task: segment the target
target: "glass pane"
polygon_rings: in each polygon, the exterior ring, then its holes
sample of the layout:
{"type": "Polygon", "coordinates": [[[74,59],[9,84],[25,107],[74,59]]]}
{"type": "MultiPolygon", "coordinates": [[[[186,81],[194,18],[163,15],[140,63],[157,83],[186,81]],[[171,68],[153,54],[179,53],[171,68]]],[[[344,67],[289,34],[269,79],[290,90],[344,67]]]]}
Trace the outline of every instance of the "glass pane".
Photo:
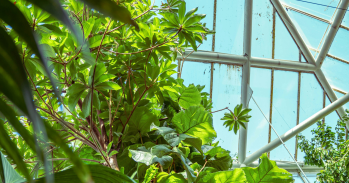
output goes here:
{"type": "MultiPolygon", "coordinates": [[[[297,115],[297,110],[298,76],[298,72],[278,71],[274,71],[274,87],[273,94],[272,123],[275,129],[280,136],[296,125],[297,115]]],[[[281,145],[275,149],[271,151],[270,156],[272,160],[278,160],[293,161],[284,146],[281,145]]],[[[295,137],[284,143],[290,151],[294,156],[295,150],[295,137]]],[[[271,135],[271,140],[278,138],[276,134],[272,130],[271,135]]]]}
{"type": "Polygon", "coordinates": [[[181,77],[184,79],[184,83],[187,87],[189,84],[200,85],[205,85],[204,92],[210,93],[210,82],[211,68],[211,64],[209,63],[205,63],[195,62],[185,61],[183,66],[182,75],[181,77]]]}
{"type": "Polygon", "coordinates": [[[329,57],[326,57],[322,67],[322,71],[323,71],[329,83],[333,86],[340,89],[348,92],[349,91],[349,87],[348,83],[349,79],[349,64],[339,61],[329,57]]]}
{"type": "Polygon", "coordinates": [[[281,1],[290,6],[309,13],[322,18],[330,20],[339,2],[339,0],[323,0],[309,1],[305,1],[285,0],[281,0],[281,1]]]}
{"type": "MultiPolygon", "coordinates": [[[[241,103],[241,87],[242,71],[242,67],[232,65],[214,64],[213,89],[213,107],[212,111],[216,111],[224,108],[229,107],[232,111],[236,105],[241,103]]],[[[235,135],[233,131],[228,131],[228,128],[223,127],[223,121],[219,119],[221,119],[226,111],[220,111],[213,114],[214,127],[217,133],[216,141],[220,141],[219,145],[224,148],[228,150],[233,154],[237,153],[238,149],[238,134],[235,135]]]]}
{"type": "MultiPolygon", "coordinates": [[[[219,0],[217,0],[216,24],[216,29],[215,50],[216,52],[229,53],[239,55],[243,55],[243,39],[244,19],[243,14],[244,16],[244,1],[219,0]]],[[[209,1],[212,2],[214,1],[209,1]]]]}
{"type": "Polygon", "coordinates": [[[276,15],[275,40],[275,59],[289,60],[294,61],[299,61],[299,50],[293,39],[289,33],[287,29],[278,15],[277,13],[276,15]]]}
{"type": "MultiPolygon", "coordinates": [[[[323,107],[323,91],[314,74],[307,73],[303,73],[301,74],[300,105],[300,110],[299,123],[303,122],[305,120],[322,109],[323,107]]],[[[300,133],[304,136],[306,137],[306,139],[310,140],[313,136],[311,130],[317,127],[317,126],[318,125],[314,124],[300,133]]],[[[305,154],[299,150],[298,151],[298,156],[297,161],[304,161],[304,158],[305,154]]]]}
{"type": "MultiPolygon", "coordinates": [[[[252,110],[250,113],[251,116],[250,121],[248,124],[247,151],[247,156],[255,152],[255,151],[268,144],[269,125],[253,100],[251,98],[249,106],[252,110]]],[[[258,105],[266,116],[269,121],[270,104],[271,80],[271,69],[251,68],[251,88],[253,91],[253,97],[256,101],[258,105]]]]}
{"type": "Polygon", "coordinates": [[[348,53],[349,48],[348,39],[349,35],[349,31],[348,31],[344,29],[339,29],[333,42],[329,51],[329,54],[331,54],[342,59],[349,61],[349,51],[348,53]]]}
{"type": "MultiPolygon", "coordinates": [[[[325,117],[325,121],[326,125],[331,126],[332,128],[333,133],[335,130],[336,124],[337,126],[337,121],[340,119],[336,111],[333,112],[325,117]]],[[[330,101],[328,98],[329,97],[326,97],[326,106],[327,106],[332,103],[330,101]]]]}
{"type": "Polygon", "coordinates": [[[253,19],[252,21],[253,25],[252,34],[252,57],[272,58],[272,44],[273,12],[273,8],[269,1],[270,0],[259,0],[253,2],[253,19]]]}
{"type": "Polygon", "coordinates": [[[291,11],[287,11],[290,16],[298,31],[301,35],[306,44],[312,47],[313,48],[320,48],[319,45],[325,33],[327,28],[329,25],[328,24],[321,21],[302,14],[297,12],[291,11]]]}

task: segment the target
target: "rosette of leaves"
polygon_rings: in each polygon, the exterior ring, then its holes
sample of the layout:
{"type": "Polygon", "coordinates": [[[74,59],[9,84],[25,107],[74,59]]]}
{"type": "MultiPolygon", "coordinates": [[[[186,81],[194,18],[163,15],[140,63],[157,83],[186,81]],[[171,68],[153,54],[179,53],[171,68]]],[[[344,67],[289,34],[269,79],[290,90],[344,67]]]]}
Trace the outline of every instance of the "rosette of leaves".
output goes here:
{"type": "Polygon", "coordinates": [[[223,118],[221,118],[221,120],[225,120],[224,125],[227,127],[229,127],[229,131],[234,130],[235,135],[236,134],[240,127],[240,125],[244,128],[246,128],[244,123],[245,123],[249,122],[249,118],[251,118],[251,116],[247,114],[253,109],[245,108],[243,110],[243,107],[241,103],[240,105],[238,105],[234,108],[234,112],[230,111],[229,113],[225,113],[223,118]]]}

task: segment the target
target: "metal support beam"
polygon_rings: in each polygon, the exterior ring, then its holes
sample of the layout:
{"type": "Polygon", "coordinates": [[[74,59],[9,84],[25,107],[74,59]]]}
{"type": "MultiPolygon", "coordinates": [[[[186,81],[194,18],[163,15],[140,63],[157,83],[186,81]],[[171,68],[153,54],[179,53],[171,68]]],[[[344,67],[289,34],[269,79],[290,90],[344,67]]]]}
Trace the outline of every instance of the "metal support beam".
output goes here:
{"type": "MultiPolygon", "coordinates": [[[[316,113],[295,127],[291,129],[284,134],[279,137],[285,142],[292,138],[318,121],[328,115],[348,102],[349,102],[349,94],[344,95],[344,96],[332,103],[328,106],[316,113]]],[[[248,165],[259,158],[263,153],[268,152],[269,152],[277,147],[282,144],[282,143],[279,138],[277,138],[268,144],[247,157],[243,163],[244,164],[248,165]]]]}
{"type": "MultiPolygon", "coordinates": [[[[312,64],[306,63],[299,63],[301,62],[283,60],[263,58],[251,57],[250,59],[250,63],[252,67],[256,67],[271,68],[286,70],[295,71],[309,72],[313,72],[316,70],[316,66],[312,64]]],[[[229,64],[243,65],[246,61],[247,63],[247,58],[243,56],[239,55],[228,54],[212,52],[200,51],[196,52],[194,52],[188,56],[187,60],[202,62],[205,62],[229,64]]],[[[185,51],[183,55],[184,57],[188,55],[191,51],[185,51]]]]}
{"type": "MultiPolygon", "coordinates": [[[[316,65],[316,62],[314,58],[306,44],[299,33],[288,14],[287,13],[280,2],[280,0],[270,0],[274,7],[278,13],[281,19],[284,23],[289,32],[293,38],[295,42],[303,54],[305,58],[310,64],[314,64],[318,68],[315,72],[315,74],[321,85],[325,91],[329,98],[331,102],[333,102],[337,100],[337,98],[334,92],[328,82],[326,78],[320,68],[320,65],[316,65]]],[[[346,115],[345,111],[343,107],[340,107],[337,111],[340,117],[346,115]]],[[[347,130],[349,127],[349,121],[346,121],[347,130]]],[[[345,0],[341,2],[345,2],[349,0],[345,0]]],[[[326,51],[325,56],[327,53],[326,51]]]]}
{"type": "Polygon", "coordinates": [[[331,46],[339,28],[344,17],[346,12],[349,5],[349,0],[342,0],[340,4],[336,14],[334,18],[334,20],[326,37],[324,43],[320,52],[315,63],[321,66],[331,46]]]}
{"type": "MultiPolygon", "coordinates": [[[[251,64],[250,61],[251,57],[252,29],[253,3],[253,0],[245,0],[244,22],[244,45],[243,47],[244,55],[247,59],[247,60],[243,65],[242,74],[241,95],[241,102],[244,108],[248,108],[249,105],[248,102],[249,101],[248,96],[250,84],[250,68],[251,64]]],[[[244,162],[246,156],[247,138],[248,124],[245,124],[246,129],[244,128],[240,128],[239,133],[239,137],[238,152],[239,162],[244,162]]]]}
{"type": "MultiPolygon", "coordinates": [[[[294,172],[299,171],[299,170],[295,162],[285,161],[275,161],[277,166],[280,168],[286,169],[286,170],[290,172],[294,172]]],[[[305,165],[304,162],[298,162],[298,163],[304,172],[320,172],[318,171],[324,170],[324,168],[310,165],[305,165]]],[[[259,162],[258,161],[252,162],[254,163],[249,164],[249,167],[257,167],[259,166],[259,162]]],[[[239,168],[240,168],[241,164],[237,163],[233,163],[232,169],[239,168]]]]}

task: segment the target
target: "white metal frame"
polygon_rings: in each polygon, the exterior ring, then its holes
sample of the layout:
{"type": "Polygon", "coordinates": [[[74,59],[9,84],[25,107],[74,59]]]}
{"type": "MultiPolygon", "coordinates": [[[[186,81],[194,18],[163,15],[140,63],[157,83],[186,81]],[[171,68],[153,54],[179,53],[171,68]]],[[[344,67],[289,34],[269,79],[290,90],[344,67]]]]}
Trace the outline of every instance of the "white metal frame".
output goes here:
{"type": "MultiPolygon", "coordinates": [[[[252,16],[252,8],[253,0],[245,0],[244,27],[244,55],[237,55],[220,53],[214,52],[200,51],[189,54],[190,52],[186,51],[183,56],[187,57],[189,61],[194,61],[216,63],[234,64],[243,66],[242,76],[241,101],[244,107],[248,107],[248,99],[247,93],[250,81],[250,66],[258,67],[305,72],[309,72],[314,73],[323,89],[331,101],[331,104],[313,115],[281,136],[281,139],[285,142],[309,127],[316,122],[332,112],[336,110],[340,117],[346,115],[344,108],[342,106],[349,101],[349,92],[339,99],[335,95],[334,91],[339,89],[332,88],[321,69],[322,64],[326,56],[328,56],[328,52],[339,28],[345,28],[341,24],[349,5],[349,0],[341,0],[339,7],[335,14],[333,22],[327,21],[331,26],[322,47],[316,60],[309,50],[313,48],[308,47],[290,18],[285,9],[288,5],[284,5],[278,0],[270,0],[273,6],[300,50],[307,61],[307,63],[296,62],[292,61],[273,59],[251,57],[252,16]]],[[[234,167],[246,166],[256,166],[254,161],[258,159],[264,152],[269,152],[283,143],[280,140],[276,139],[247,157],[246,156],[247,133],[248,129],[246,124],[246,129],[240,129],[239,140],[239,146],[238,155],[240,164],[235,164],[234,167]]],[[[349,128],[349,121],[346,121],[347,130],[349,128]]],[[[312,170],[317,171],[317,169],[313,167],[308,167],[312,170]]],[[[292,168],[296,169],[295,163],[292,168]]],[[[313,17],[310,13],[308,16],[313,17]]]]}

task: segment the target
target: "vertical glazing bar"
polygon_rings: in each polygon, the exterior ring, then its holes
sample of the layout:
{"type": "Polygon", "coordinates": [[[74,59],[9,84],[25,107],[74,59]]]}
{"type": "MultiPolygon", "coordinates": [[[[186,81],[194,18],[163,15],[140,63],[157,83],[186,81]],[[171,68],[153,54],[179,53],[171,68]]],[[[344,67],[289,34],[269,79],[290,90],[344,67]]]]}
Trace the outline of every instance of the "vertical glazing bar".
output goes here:
{"type": "MultiPolygon", "coordinates": [[[[252,28],[252,17],[253,13],[252,9],[253,5],[253,0],[245,0],[244,19],[244,47],[243,45],[244,56],[247,57],[247,61],[243,64],[242,76],[241,95],[241,102],[244,108],[248,108],[248,93],[250,85],[250,66],[251,50],[252,28]]],[[[245,124],[246,128],[247,129],[241,128],[240,127],[239,136],[239,145],[238,154],[239,162],[244,162],[244,161],[246,157],[247,137],[248,124],[245,124]]]]}
{"type": "MultiPolygon", "coordinates": [[[[276,11],[274,7],[273,8],[273,21],[272,38],[272,59],[275,59],[275,37],[276,31],[275,33],[276,21],[276,11]]],[[[269,120],[271,124],[272,122],[272,114],[273,94],[274,75],[274,69],[271,69],[271,86],[270,103],[270,109],[269,120]]],[[[268,143],[270,143],[271,139],[271,130],[272,130],[270,125],[269,124],[268,137],[268,143]]],[[[270,152],[268,152],[268,158],[270,158],[270,152]]]]}
{"type": "MultiPolygon", "coordinates": [[[[211,68],[210,85],[210,98],[212,102],[213,85],[213,81],[214,67],[214,63],[211,63],[211,68]]],[[[216,14],[217,4],[217,0],[214,0],[214,8],[213,12],[214,10],[213,19],[213,31],[217,30],[216,29],[216,14]]],[[[212,39],[212,52],[216,51],[215,50],[215,34],[213,34],[212,39]]]]}
{"type": "MultiPolygon", "coordinates": [[[[296,123],[297,125],[299,124],[300,116],[300,103],[301,81],[301,72],[298,72],[298,85],[297,102],[297,119],[296,123]]],[[[295,160],[298,161],[298,139],[297,141],[298,135],[296,135],[295,144],[295,160]]],[[[301,62],[302,55],[300,49],[299,52],[299,62],[301,62]]]]}
{"type": "MultiPolygon", "coordinates": [[[[275,68],[271,69],[271,87],[270,102],[270,108],[269,121],[272,125],[272,117],[273,107],[272,109],[273,105],[273,96],[274,80],[274,69],[275,68]]],[[[272,130],[270,125],[269,124],[268,137],[268,143],[272,142],[271,141],[271,130],[272,130]]],[[[268,158],[270,158],[270,152],[268,152],[268,158]]]]}

